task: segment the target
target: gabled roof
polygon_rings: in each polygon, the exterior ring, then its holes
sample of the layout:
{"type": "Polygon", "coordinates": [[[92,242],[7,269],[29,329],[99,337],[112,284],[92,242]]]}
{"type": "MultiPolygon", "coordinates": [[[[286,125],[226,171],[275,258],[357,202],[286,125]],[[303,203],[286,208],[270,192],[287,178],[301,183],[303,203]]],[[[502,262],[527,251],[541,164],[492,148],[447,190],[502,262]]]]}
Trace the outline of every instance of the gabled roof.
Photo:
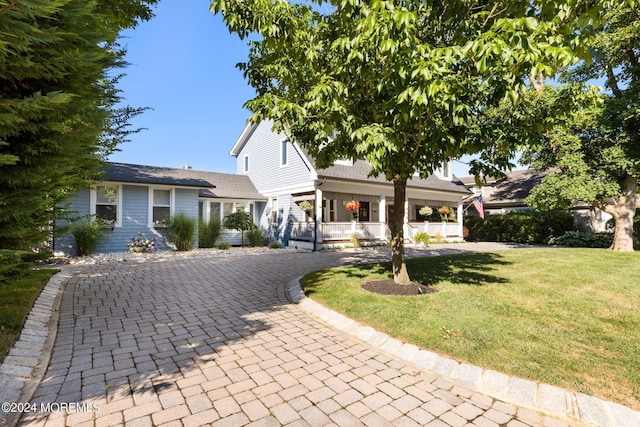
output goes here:
{"type": "Polygon", "coordinates": [[[200,197],[257,200],[267,200],[260,194],[247,176],[194,170],[119,163],[110,163],[104,172],[103,179],[108,181],[155,185],[161,185],[200,188],[200,197]]]}
{"type": "Polygon", "coordinates": [[[253,133],[258,126],[257,124],[248,123],[243,130],[241,134],[236,141],[233,146],[229,154],[235,157],[237,157],[242,150],[242,149],[253,133]]]}

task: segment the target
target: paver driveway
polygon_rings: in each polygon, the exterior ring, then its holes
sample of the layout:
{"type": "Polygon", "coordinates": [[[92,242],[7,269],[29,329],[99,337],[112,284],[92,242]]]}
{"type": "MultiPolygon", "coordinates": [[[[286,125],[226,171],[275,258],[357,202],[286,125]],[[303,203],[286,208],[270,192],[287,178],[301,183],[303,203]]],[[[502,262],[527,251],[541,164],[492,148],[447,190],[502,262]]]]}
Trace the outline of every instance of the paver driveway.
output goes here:
{"type": "MultiPolygon", "coordinates": [[[[431,373],[423,372],[413,365],[393,358],[315,319],[287,299],[285,288],[287,280],[312,270],[359,260],[357,256],[341,253],[294,253],[230,258],[177,258],[160,262],[103,264],[85,268],[68,282],[62,302],[58,335],[48,370],[32,402],[82,402],[96,405],[98,412],[64,412],[25,414],[19,424],[56,426],[161,425],[189,426],[290,425],[374,425],[473,425],[484,426],[563,425],[567,424],[484,396],[431,373]]],[[[365,251],[374,259],[380,252],[365,251]]]]}

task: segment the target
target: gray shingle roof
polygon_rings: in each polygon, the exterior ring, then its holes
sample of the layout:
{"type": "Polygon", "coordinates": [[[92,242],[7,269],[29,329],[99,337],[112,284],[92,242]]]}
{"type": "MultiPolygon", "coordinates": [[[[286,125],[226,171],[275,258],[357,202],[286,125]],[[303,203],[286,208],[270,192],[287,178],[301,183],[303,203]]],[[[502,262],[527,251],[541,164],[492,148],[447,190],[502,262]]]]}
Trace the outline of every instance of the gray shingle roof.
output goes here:
{"type": "MultiPolygon", "coordinates": [[[[317,169],[318,176],[323,177],[368,182],[384,183],[391,184],[382,174],[376,177],[370,177],[369,175],[371,168],[367,162],[363,160],[355,160],[352,166],[336,164],[325,169],[317,169]]],[[[466,187],[455,178],[451,181],[441,179],[434,175],[432,175],[425,179],[415,176],[407,182],[407,188],[422,188],[426,189],[448,191],[466,194],[471,192],[466,187]]]]}
{"type": "Polygon", "coordinates": [[[490,196],[486,198],[485,203],[489,203],[495,201],[520,201],[526,198],[534,188],[540,184],[542,180],[550,171],[539,172],[534,170],[521,170],[508,173],[506,177],[497,181],[494,185],[494,190],[490,196]]]}
{"type": "Polygon", "coordinates": [[[200,197],[258,200],[267,200],[260,194],[247,176],[194,170],[119,163],[109,163],[109,166],[105,169],[103,179],[108,181],[160,185],[195,187],[200,189],[200,197]]]}
{"type": "MultiPolygon", "coordinates": [[[[488,177],[485,185],[493,189],[487,196],[483,196],[483,200],[485,204],[501,202],[522,202],[530,193],[533,189],[539,185],[544,177],[555,169],[546,170],[541,172],[530,169],[510,172],[507,172],[505,177],[499,178],[488,177]]],[[[475,179],[472,175],[471,177],[464,177],[459,180],[470,186],[475,186],[475,179]]]]}

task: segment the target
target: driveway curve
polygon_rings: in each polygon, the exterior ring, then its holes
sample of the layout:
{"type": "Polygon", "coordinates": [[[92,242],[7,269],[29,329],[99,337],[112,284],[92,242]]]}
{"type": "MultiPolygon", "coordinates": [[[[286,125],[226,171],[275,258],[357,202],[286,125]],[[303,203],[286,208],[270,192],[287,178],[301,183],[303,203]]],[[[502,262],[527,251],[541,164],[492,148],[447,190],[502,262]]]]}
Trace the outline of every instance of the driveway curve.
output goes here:
{"type": "Polygon", "coordinates": [[[583,424],[548,417],[524,408],[496,400],[450,380],[392,356],[326,324],[290,302],[284,285],[291,279],[314,270],[344,264],[385,259],[387,251],[369,250],[360,252],[283,253],[240,257],[176,257],[156,261],[108,263],[83,267],[67,282],[61,304],[58,333],[47,371],[31,402],[35,405],[56,403],[49,412],[36,411],[23,415],[18,425],[75,426],[237,426],[246,425],[275,426],[425,425],[440,426],[562,426],[583,424]]]}

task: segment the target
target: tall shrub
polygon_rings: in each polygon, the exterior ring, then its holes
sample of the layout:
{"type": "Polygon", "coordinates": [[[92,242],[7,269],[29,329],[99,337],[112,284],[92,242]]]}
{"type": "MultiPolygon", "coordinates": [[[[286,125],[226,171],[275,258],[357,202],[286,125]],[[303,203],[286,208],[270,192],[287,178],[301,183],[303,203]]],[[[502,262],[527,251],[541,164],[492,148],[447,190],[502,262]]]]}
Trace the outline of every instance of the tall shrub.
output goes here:
{"type": "Polygon", "coordinates": [[[219,219],[212,219],[207,223],[201,220],[199,221],[198,234],[198,244],[200,248],[211,248],[215,247],[216,241],[220,235],[221,223],[219,219]]]}
{"type": "Polygon", "coordinates": [[[170,216],[167,226],[169,240],[174,243],[178,251],[188,251],[193,248],[194,236],[196,228],[196,220],[185,213],[179,213],[171,217],[170,216]]]}
{"type": "Polygon", "coordinates": [[[103,234],[102,228],[102,224],[100,221],[86,220],[86,221],[73,227],[71,233],[74,239],[76,246],[76,255],[80,256],[84,256],[92,254],[99,242],[99,241],[103,234]]]}
{"type": "Polygon", "coordinates": [[[249,246],[255,247],[264,246],[266,242],[265,241],[265,232],[261,229],[256,227],[251,229],[247,232],[247,238],[249,246]]]}

